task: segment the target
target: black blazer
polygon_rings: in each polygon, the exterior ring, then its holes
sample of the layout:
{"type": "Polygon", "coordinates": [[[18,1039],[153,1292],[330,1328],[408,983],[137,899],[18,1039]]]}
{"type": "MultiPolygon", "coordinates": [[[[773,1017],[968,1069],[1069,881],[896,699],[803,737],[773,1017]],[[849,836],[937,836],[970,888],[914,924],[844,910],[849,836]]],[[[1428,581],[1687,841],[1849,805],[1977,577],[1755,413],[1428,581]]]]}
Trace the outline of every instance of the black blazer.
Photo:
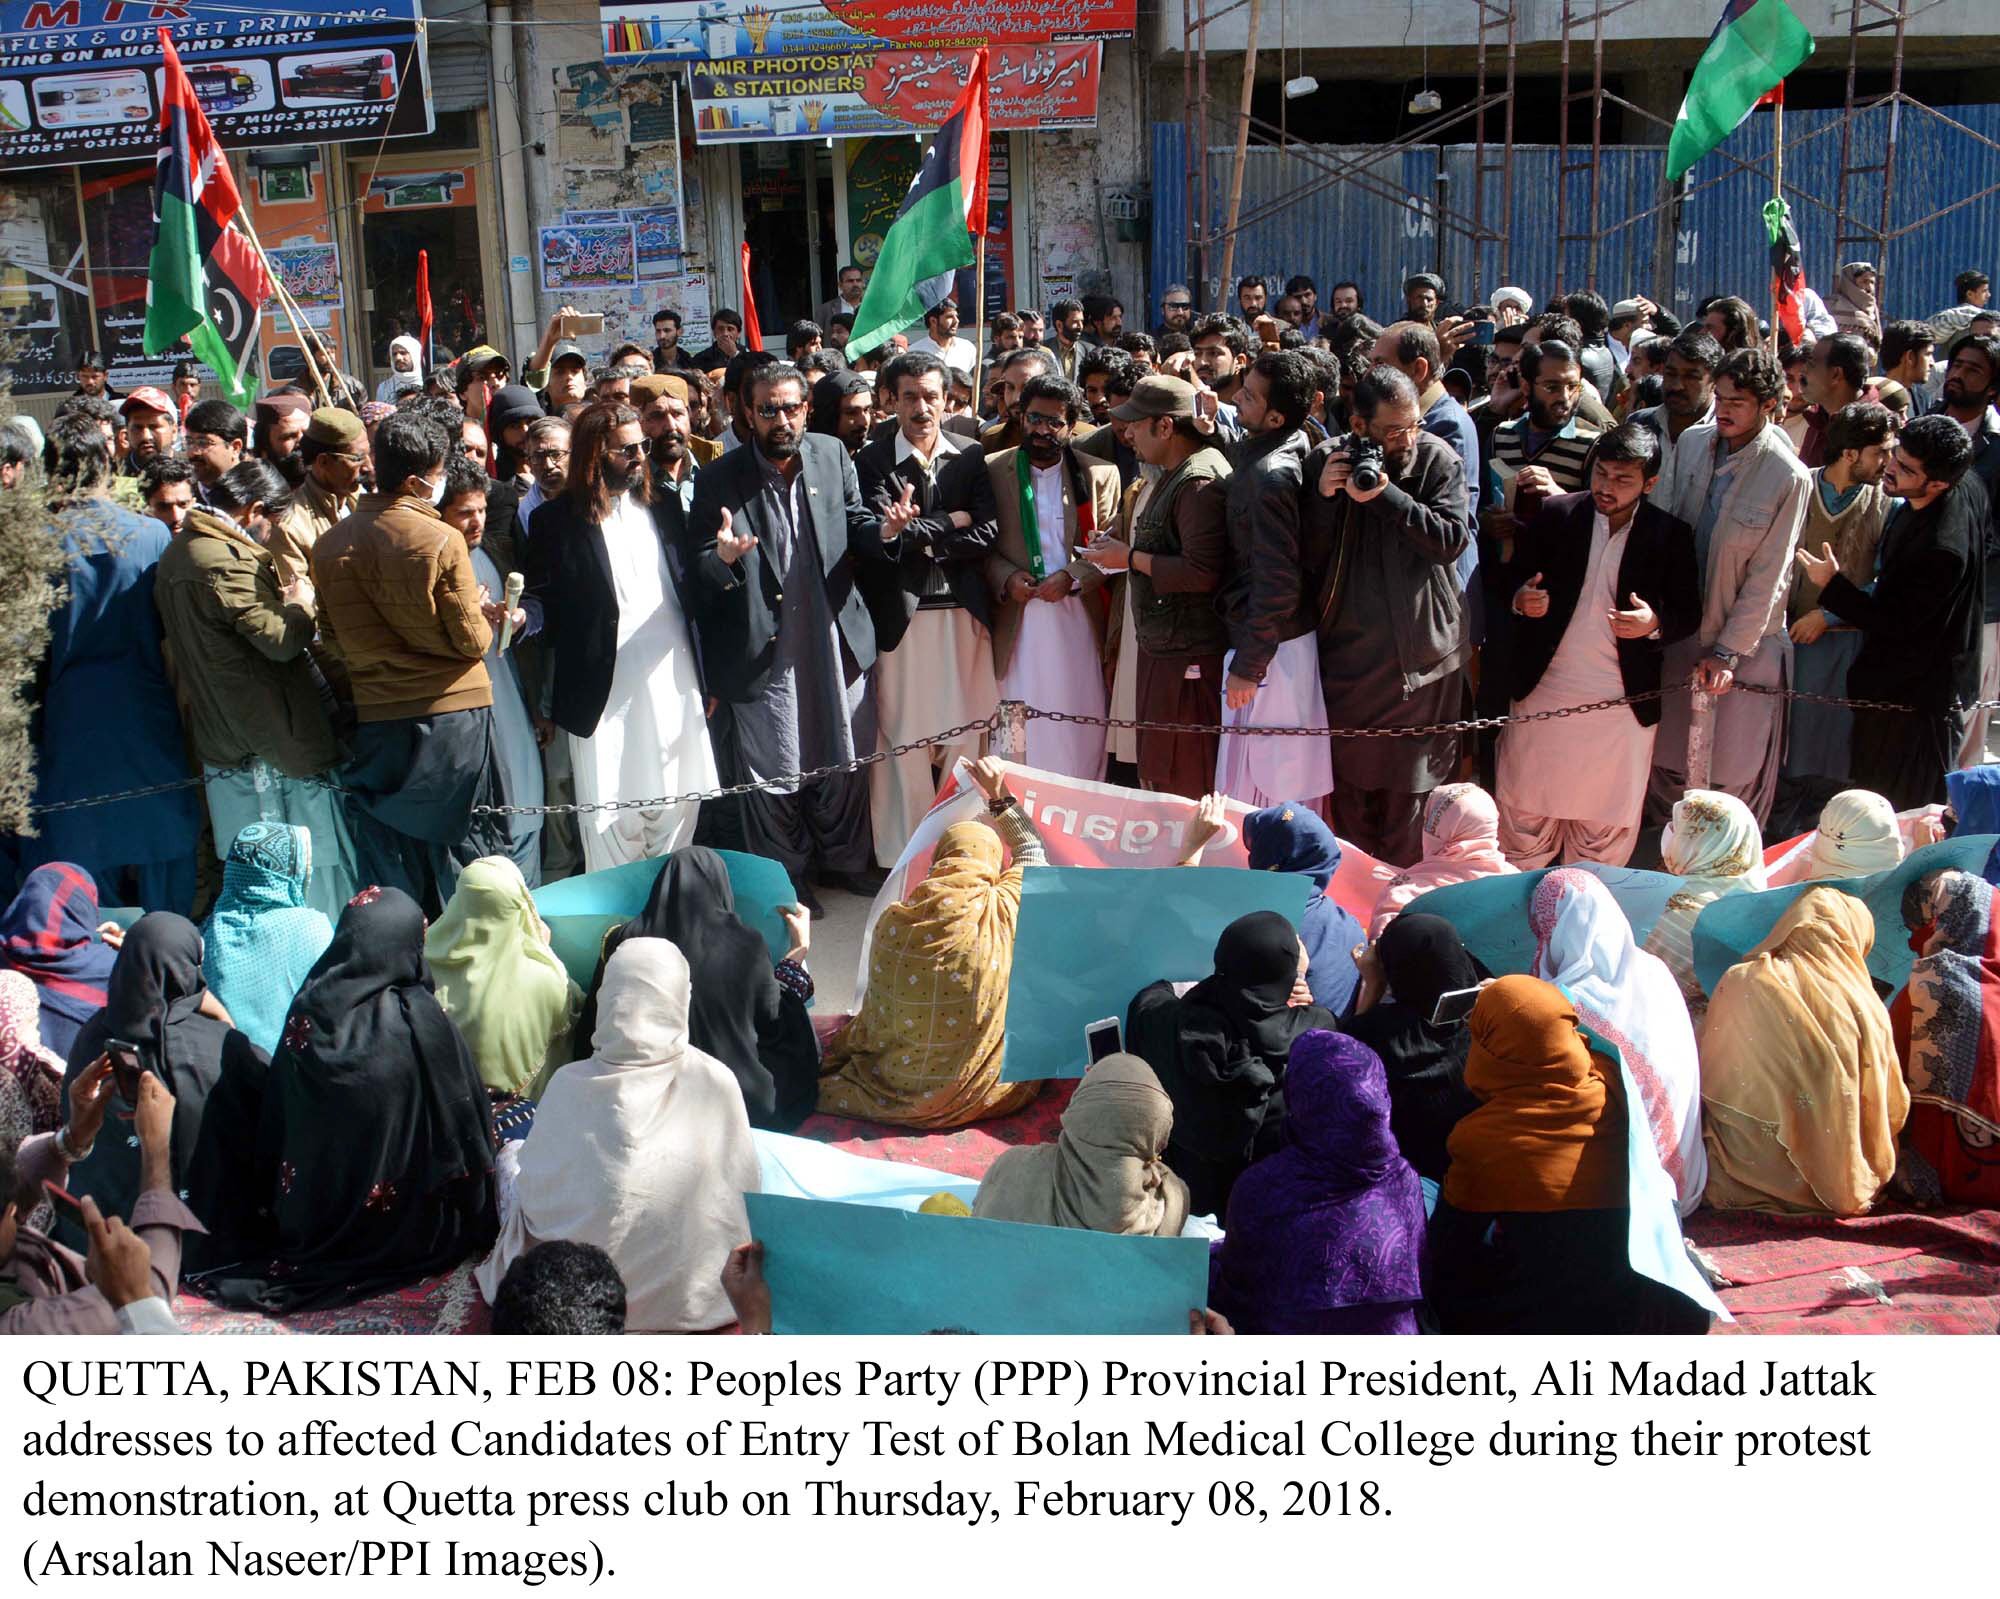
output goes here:
{"type": "MultiPolygon", "coordinates": [[[[619,613],[602,526],[588,519],[566,494],[537,508],[530,521],[527,554],[527,587],[521,604],[528,617],[526,636],[540,635],[548,641],[552,661],[551,716],[560,727],[581,739],[593,735],[608,700],[617,648],[619,613]]],[[[699,677],[702,655],[686,577],[684,518],[677,493],[656,493],[651,510],[676,600],[688,622],[699,677]]]]}
{"type": "MultiPolygon", "coordinates": [[[[762,468],[754,444],[731,450],[697,474],[688,530],[689,593],[701,631],[709,692],[726,701],[752,704],[765,692],[774,660],[783,596],[779,578],[763,556],[773,542],[762,503],[762,468]],[[759,542],[734,564],[724,562],[715,548],[725,506],[736,531],[752,533],[759,542]]],[[[883,543],[879,519],[862,501],[854,465],[837,438],[807,433],[798,441],[810,524],[798,532],[816,542],[820,577],[832,612],[857,666],[865,671],[892,642],[880,642],[860,579],[867,568],[892,581],[903,542],[883,543]]]]}
{"type": "MultiPolygon", "coordinates": [[[[1635,513],[1617,577],[1618,604],[1623,609],[1626,595],[1636,593],[1652,608],[1659,620],[1658,638],[1616,640],[1622,686],[1628,695],[1660,688],[1665,647],[1693,634],[1700,626],[1702,595],[1693,531],[1688,524],[1642,499],[1635,513]]],[[[1543,618],[1512,617],[1512,699],[1524,699],[1542,678],[1574,613],[1588,565],[1595,510],[1588,492],[1551,497],[1518,533],[1507,591],[1509,602],[1517,586],[1540,572],[1551,603],[1543,618]]],[[[1655,698],[1630,707],[1641,726],[1658,725],[1662,703],[1655,698]]]]}
{"type": "Polygon", "coordinates": [[[503,579],[526,565],[526,530],[518,513],[522,491],[512,479],[489,479],[487,485],[487,515],[483,540],[501,573],[503,579]]]}
{"type": "MultiPolygon", "coordinates": [[[[973,441],[963,439],[958,453],[945,457],[917,500],[922,516],[907,529],[901,541],[900,576],[906,614],[923,590],[931,567],[941,568],[953,601],[991,629],[991,599],[983,574],[982,559],[997,539],[997,510],[983,450],[973,441]],[[954,510],[970,515],[972,526],[960,530],[949,521],[954,510]]],[[[864,501],[880,517],[901,495],[905,483],[916,483],[919,476],[908,461],[895,461],[895,435],[866,444],[854,460],[864,501]]]]}

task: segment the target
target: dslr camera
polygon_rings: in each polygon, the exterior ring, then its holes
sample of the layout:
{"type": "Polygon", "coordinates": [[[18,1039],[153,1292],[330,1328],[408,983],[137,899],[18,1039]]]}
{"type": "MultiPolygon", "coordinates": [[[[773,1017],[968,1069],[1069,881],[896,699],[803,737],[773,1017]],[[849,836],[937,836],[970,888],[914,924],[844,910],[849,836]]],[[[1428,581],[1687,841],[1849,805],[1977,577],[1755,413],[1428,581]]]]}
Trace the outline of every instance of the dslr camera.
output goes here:
{"type": "Polygon", "coordinates": [[[1351,468],[1350,481],[1353,487],[1363,492],[1372,492],[1383,484],[1386,471],[1385,456],[1382,446],[1364,434],[1357,432],[1349,436],[1345,452],[1351,468]]]}

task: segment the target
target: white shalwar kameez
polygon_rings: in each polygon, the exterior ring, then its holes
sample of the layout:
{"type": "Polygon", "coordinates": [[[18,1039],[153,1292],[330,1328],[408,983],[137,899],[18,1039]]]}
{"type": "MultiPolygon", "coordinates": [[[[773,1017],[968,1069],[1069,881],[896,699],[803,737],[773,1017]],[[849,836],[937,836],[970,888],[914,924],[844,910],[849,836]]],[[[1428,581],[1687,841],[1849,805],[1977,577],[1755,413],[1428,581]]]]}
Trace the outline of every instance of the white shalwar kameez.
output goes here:
{"type": "MultiPolygon", "coordinates": [[[[1040,709],[1103,717],[1107,711],[1101,649],[1082,598],[1074,594],[1054,603],[1031,599],[1025,604],[1009,667],[1000,684],[1001,699],[1019,700],[1040,709]]],[[[1030,727],[1027,764],[1036,769],[1094,781],[1104,777],[1107,731],[1103,726],[1035,720],[1030,727]]],[[[1043,571],[1050,574],[1062,571],[1070,562],[1061,464],[1045,469],[1030,468],[1043,571]]]]}
{"type": "MultiPolygon", "coordinates": [[[[651,512],[628,496],[621,498],[603,529],[619,617],[616,656],[609,696],[594,733],[588,739],[569,738],[578,804],[707,790],[719,786],[689,630],[679,607],[651,512]]],[[[691,803],[666,807],[578,813],[587,872],[664,855],[691,843],[700,805],[691,803]]]]}

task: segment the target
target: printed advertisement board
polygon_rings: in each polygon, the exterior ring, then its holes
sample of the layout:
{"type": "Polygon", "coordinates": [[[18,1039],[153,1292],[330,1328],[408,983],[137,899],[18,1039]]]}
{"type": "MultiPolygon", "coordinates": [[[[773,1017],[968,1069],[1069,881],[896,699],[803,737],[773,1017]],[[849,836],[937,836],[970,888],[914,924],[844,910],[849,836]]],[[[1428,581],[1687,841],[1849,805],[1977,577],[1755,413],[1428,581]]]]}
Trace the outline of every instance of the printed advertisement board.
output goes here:
{"type": "Polygon", "coordinates": [[[606,60],[665,57],[692,60],[855,50],[890,45],[968,46],[1093,40],[1133,36],[1136,24],[1137,0],[823,0],[819,5],[748,5],[712,0],[600,0],[600,15],[606,60]]]}

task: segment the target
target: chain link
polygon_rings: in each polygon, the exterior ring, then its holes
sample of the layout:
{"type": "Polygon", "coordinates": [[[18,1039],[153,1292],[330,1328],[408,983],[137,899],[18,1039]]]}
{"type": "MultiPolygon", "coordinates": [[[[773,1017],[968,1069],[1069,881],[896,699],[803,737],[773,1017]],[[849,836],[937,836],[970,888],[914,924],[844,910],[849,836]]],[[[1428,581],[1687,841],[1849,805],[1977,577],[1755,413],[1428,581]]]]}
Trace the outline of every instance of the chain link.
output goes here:
{"type": "MultiPolygon", "coordinates": [[[[1592,714],[1655,700],[1690,686],[1685,681],[1653,690],[1550,710],[1479,717],[1423,725],[1379,728],[1307,727],[1303,726],[1196,729],[1185,723],[1107,717],[1023,707],[1026,720],[1176,734],[1217,731],[1244,736],[1375,738],[1418,738],[1458,732],[1476,732],[1592,714]]],[[[651,798],[533,806],[475,805],[469,814],[497,816],[573,814],[659,808],[718,800],[753,793],[793,788],[956,741],[971,732],[997,733],[1004,719],[998,709],[989,716],[847,761],[793,774],[692,793],[651,798]]],[[[247,775],[257,770],[254,762],[209,773],[104,794],[34,805],[29,814],[40,817],[202,787],[212,777],[247,775]]],[[[1737,682],[1731,691],[1837,707],[1917,714],[1917,708],[1893,702],[1850,698],[1737,682]]],[[[287,778],[336,793],[354,792],[328,777],[287,778]]],[[[1964,713],[2000,710],[2000,698],[1953,708],[1964,713]]]]}

